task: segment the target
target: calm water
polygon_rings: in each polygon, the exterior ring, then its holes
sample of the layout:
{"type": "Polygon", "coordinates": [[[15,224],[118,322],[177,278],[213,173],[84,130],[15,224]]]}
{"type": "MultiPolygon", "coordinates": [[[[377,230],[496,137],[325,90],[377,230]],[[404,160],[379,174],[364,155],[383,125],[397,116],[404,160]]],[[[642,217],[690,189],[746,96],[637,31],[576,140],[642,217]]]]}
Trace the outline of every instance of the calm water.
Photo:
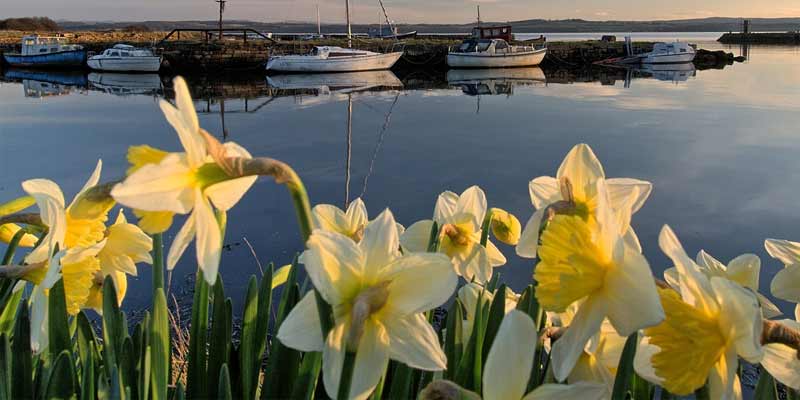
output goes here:
{"type": "MultiPolygon", "coordinates": [[[[633,221],[655,272],[671,266],[657,247],[657,235],[664,222],[673,226],[691,255],[703,248],[725,261],[748,251],[763,256],[761,288],[767,292],[771,278],[781,266],[766,255],[762,243],[767,236],[800,240],[800,216],[796,206],[800,191],[800,52],[797,48],[755,47],[749,49],[750,61],[720,70],[635,72],[613,71],[582,73],[560,70],[519,70],[491,75],[418,73],[397,77],[390,74],[326,77],[282,77],[240,76],[219,80],[207,77],[189,77],[202,125],[222,137],[223,123],[228,137],[257,154],[283,159],[295,167],[304,179],[314,203],[343,204],[348,198],[363,197],[372,216],[389,206],[403,225],[431,216],[436,195],[447,189],[459,192],[476,183],[486,190],[490,205],[510,210],[524,222],[532,211],[526,184],[534,177],[554,174],[563,157],[575,143],[588,142],[603,162],[609,177],[634,177],[652,181],[656,189],[643,209],[633,221]],[[348,103],[352,102],[352,134],[348,146],[348,103]]],[[[0,200],[22,195],[20,180],[45,177],[60,183],[68,199],[80,188],[99,157],[104,161],[104,179],[120,178],[126,169],[126,147],[143,143],[178,151],[178,138],[159,113],[156,100],[166,91],[157,77],[140,76],[51,74],[47,79],[7,70],[0,94],[0,200]]],[[[288,195],[283,188],[261,179],[229,215],[228,248],[223,257],[222,273],[231,296],[241,299],[248,275],[259,271],[243,239],[252,243],[262,262],[288,263],[301,245],[288,195]]],[[[511,262],[498,271],[518,290],[529,282],[533,263],[514,257],[512,248],[502,247],[511,262]]],[[[132,278],[126,305],[134,309],[149,305],[150,269],[143,265],[139,278],[132,278]]],[[[186,277],[195,269],[191,247],[173,276],[173,291],[187,288],[186,277]]],[[[718,45],[704,42],[701,47],[714,48],[718,45]]]]}

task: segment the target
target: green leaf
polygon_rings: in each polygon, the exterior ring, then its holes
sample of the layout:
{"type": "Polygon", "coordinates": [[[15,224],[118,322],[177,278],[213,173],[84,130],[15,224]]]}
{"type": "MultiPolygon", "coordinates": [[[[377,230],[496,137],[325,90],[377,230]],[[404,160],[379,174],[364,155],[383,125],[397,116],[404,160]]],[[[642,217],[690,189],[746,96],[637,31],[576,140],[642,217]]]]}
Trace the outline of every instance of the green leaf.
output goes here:
{"type": "MultiPolygon", "coordinates": [[[[82,374],[80,386],[80,400],[94,400],[96,395],[95,388],[96,377],[95,374],[95,364],[94,360],[95,352],[93,350],[82,352],[81,358],[82,374]]],[[[93,349],[95,341],[89,341],[85,346],[93,349]]],[[[82,312],[79,316],[84,314],[82,312]]]]}
{"type": "Polygon", "coordinates": [[[122,379],[122,387],[126,392],[125,398],[129,399],[138,398],[138,394],[136,391],[138,388],[137,364],[138,358],[134,348],[132,337],[126,336],[123,342],[119,360],[120,372],[122,379]]]}
{"type": "Polygon", "coordinates": [[[48,347],[50,354],[52,360],[56,360],[63,351],[69,352],[71,348],[71,340],[69,334],[69,326],[63,279],[59,279],[59,281],[50,289],[48,297],[48,330],[49,342],[48,347]]]}
{"type": "Polygon", "coordinates": [[[304,354],[291,396],[292,399],[304,399],[309,400],[314,398],[314,394],[316,390],[319,375],[322,365],[322,352],[310,352],[304,354]]]}
{"type": "Polygon", "coordinates": [[[464,354],[458,365],[455,379],[455,383],[464,388],[471,391],[480,392],[482,363],[482,346],[485,327],[483,300],[483,290],[479,295],[476,305],[472,331],[467,343],[464,354]]]}
{"type": "Polygon", "coordinates": [[[427,249],[428,252],[437,252],[439,247],[439,228],[438,223],[434,221],[431,228],[427,249]]]}
{"type": "Polygon", "coordinates": [[[633,378],[635,374],[633,364],[637,346],[638,338],[638,332],[635,332],[628,337],[624,346],[620,359],[614,384],[612,395],[612,400],[625,400],[629,395],[633,378]]]}
{"type": "Polygon", "coordinates": [[[761,372],[755,389],[754,396],[754,400],[776,400],[779,398],[775,379],[765,369],[761,368],[761,372]]]}
{"type": "Polygon", "coordinates": [[[455,373],[463,352],[463,318],[462,304],[457,298],[449,309],[446,321],[446,329],[444,349],[447,359],[448,368],[444,373],[444,377],[449,380],[455,379],[455,373]]]}
{"type": "Polygon", "coordinates": [[[407,399],[412,398],[411,393],[412,395],[411,387],[413,383],[413,369],[402,363],[393,361],[394,366],[391,380],[390,390],[388,398],[391,399],[407,399]]]}
{"type": "Polygon", "coordinates": [[[159,233],[152,236],[153,241],[152,260],[153,258],[152,273],[153,273],[152,280],[152,284],[154,292],[159,289],[164,289],[164,277],[165,271],[164,264],[163,241],[163,234],[159,233]]]}
{"type": "MultiPolygon", "coordinates": [[[[298,373],[301,357],[301,353],[284,346],[277,337],[273,336],[269,357],[265,373],[265,378],[261,394],[262,399],[286,398],[290,395],[294,385],[294,381],[298,373]]],[[[296,259],[294,263],[282,292],[275,323],[274,332],[278,332],[281,324],[291,310],[299,300],[299,287],[296,282],[298,265],[296,259]]]]}
{"type": "Polygon", "coordinates": [[[166,298],[163,289],[159,288],[155,290],[155,296],[153,302],[153,312],[149,331],[150,363],[149,367],[150,371],[152,390],[152,398],[155,400],[166,400],[168,391],[170,360],[170,332],[168,312],[166,298]]]}
{"type": "Polygon", "coordinates": [[[121,350],[122,342],[127,335],[127,331],[123,317],[119,307],[114,283],[111,277],[107,276],[104,281],[103,288],[103,341],[104,345],[103,350],[105,368],[108,373],[108,378],[113,380],[111,370],[117,370],[119,356],[118,354],[121,350]]]}
{"type": "Polygon", "coordinates": [[[632,385],[633,400],[650,400],[653,398],[654,390],[654,386],[637,374],[634,374],[633,378],[632,385]]]}
{"type": "Polygon", "coordinates": [[[187,380],[187,395],[192,398],[204,398],[209,396],[205,392],[208,386],[207,382],[203,381],[207,378],[207,350],[208,316],[209,286],[204,277],[202,270],[198,269],[196,276],[195,289],[192,310],[192,315],[190,331],[190,340],[188,357],[187,380]]]}
{"type": "Polygon", "coordinates": [[[232,344],[232,310],[231,302],[225,297],[223,281],[219,276],[213,288],[212,321],[208,365],[209,388],[208,393],[210,394],[219,392],[219,375],[223,364],[230,364],[230,355],[232,344]]]}
{"type": "Polygon", "coordinates": [[[3,310],[0,316],[0,333],[5,333],[10,335],[14,328],[16,319],[15,318],[18,312],[19,306],[21,303],[24,289],[16,291],[16,293],[12,293],[9,299],[2,309],[3,310]]]}
{"type": "MultiPolygon", "coordinates": [[[[355,369],[356,353],[352,351],[346,350],[345,352],[345,356],[339,380],[337,399],[351,399],[350,391],[354,370],[355,369]]],[[[407,395],[405,396],[391,396],[392,398],[403,399],[409,398],[407,395]]]]}
{"type": "Polygon", "coordinates": [[[257,388],[261,354],[257,353],[256,344],[256,333],[258,308],[257,297],[258,288],[255,276],[251,276],[249,281],[244,304],[244,311],[242,321],[242,335],[240,345],[240,356],[241,382],[244,398],[249,399],[253,399],[257,388]]]}
{"type": "Polygon", "coordinates": [[[44,398],[49,399],[71,399],[76,398],[76,393],[75,373],[71,357],[68,350],[64,350],[55,358],[55,362],[51,370],[44,398]]]}
{"type": "Polygon", "coordinates": [[[223,364],[220,370],[218,381],[218,393],[217,398],[220,400],[232,400],[233,398],[231,387],[231,382],[228,370],[227,364],[223,364]]]}
{"type": "Polygon", "coordinates": [[[506,285],[501,285],[499,289],[496,292],[490,307],[484,338],[482,354],[482,359],[484,364],[499,328],[502,321],[505,315],[505,311],[506,293],[507,289],[506,285]]]}
{"type": "MultiPolygon", "coordinates": [[[[11,388],[12,392],[12,397],[16,399],[29,399],[34,397],[33,382],[33,367],[32,362],[33,356],[24,356],[22,357],[14,357],[13,360],[11,373],[14,384],[11,388]]],[[[29,309],[27,304],[22,304],[19,311],[16,325],[15,325],[13,338],[11,346],[11,350],[13,354],[26,355],[31,355],[30,328],[29,309]]]]}
{"type": "MultiPolygon", "coordinates": [[[[13,380],[11,371],[13,367],[12,363],[13,355],[11,351],[10,343],[8,337],[5,333],[0,333],[0,400],[10,400],[12,397],[11,389],[13,385],[13,380]]],[[[20,354],[16,357],[29,357],[29,354],[20,354]]]]}

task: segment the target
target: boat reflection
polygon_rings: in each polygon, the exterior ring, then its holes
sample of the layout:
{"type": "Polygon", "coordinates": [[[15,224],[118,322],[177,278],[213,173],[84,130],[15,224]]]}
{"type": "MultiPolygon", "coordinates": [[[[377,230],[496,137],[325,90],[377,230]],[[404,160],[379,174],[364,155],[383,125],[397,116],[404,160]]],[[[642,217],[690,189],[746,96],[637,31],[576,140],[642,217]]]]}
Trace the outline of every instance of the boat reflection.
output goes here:
{"type": "Polygon", "coordinates": [[[487,69],[474,69],[466,70],[452,69],[447,72],[447,81],[449,86],[454,87],[460,87],[464,94],[473,96],[484,95],[509,95],[513,94],[514,87],[519,86],[542,85],[547,82],[546,76],[542,69],[535,67],[527,68],[487,69]]]}
{"type": "Polygon", "coordinates": [[[387,70],[381,71],[315,74],[276,75],[267,77],[267,86],[274,89],[292,91],[305,91],[320,96],[329,95],[337,93],[344,94],[363,91],[402,88],[403,84],[393,72],[387,70]]]}
{"type": "Polygon", "coordinates": [[[693,63],[685,63],[683,64],[657,64],[643,65],[638,71],[660,81],[664,81],[676,83],[685,82],[696,76],[696,69],[693,63]]]}
{"type": "Polygon", "coordinates": [[[159,74],[132,74],[120,73],[98,72],[93,72],[88,75],[88,81],[92,88],[114,95],[120,96],[139,95],[157,95],[163,92],[161,80],[159,74]]]}
{"type": "Polygon", "coordinates": [[[66,95],[78,91],[83,92],[87,86],[86,75],[79,71],[47,71],[20,69],[11,68],[5,71],[3,75],[3,80],[14,82],[21,82],[23,87],[25,97],[39,98],[43,97],[58,96],[66,95]]]}

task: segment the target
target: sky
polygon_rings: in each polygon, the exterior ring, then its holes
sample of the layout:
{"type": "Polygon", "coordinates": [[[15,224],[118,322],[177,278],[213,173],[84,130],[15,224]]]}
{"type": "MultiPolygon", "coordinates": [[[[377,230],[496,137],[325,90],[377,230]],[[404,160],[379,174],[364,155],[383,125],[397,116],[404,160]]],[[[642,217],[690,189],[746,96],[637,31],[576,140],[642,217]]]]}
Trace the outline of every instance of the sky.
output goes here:
{"type": "MultiPolygon", "coordinates": [[[[401,23],[468,23],[476,20],[476,5],[481,5],[482,19],[486,21],[506,21],[538,18],[551,19],[578,18],[592,20],[652,20],[702,18],[713,16],[736,17],[800,17],[800,0],[637,0],[558,0],[554,1],[532,0],[383,0],[391,19],[401,23]]],[[[123,21],[152,20],[209,20],[217,17],[217,4],[212,0],[0,0],[3,4],[0,17],[47,16],[56,19],[92,21],[106,20],[123,21]]],[[[258,21],[316,21],[316,5],[319,4],[323,22],[339,23],[344,21],[344,0],[228,0],[225,17],[231,19],[244,19],[258,21]]],[[[350,0],[353,23],[377,23],[381,12],[378,0],[350,0]]]]}

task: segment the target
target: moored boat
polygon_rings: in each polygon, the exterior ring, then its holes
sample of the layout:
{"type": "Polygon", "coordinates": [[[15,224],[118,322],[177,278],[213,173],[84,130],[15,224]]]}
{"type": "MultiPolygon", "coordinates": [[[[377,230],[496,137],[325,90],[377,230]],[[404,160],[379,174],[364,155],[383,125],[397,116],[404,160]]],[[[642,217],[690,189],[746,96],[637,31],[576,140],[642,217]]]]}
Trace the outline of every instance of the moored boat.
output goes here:
{"type": "Polygon", "coordinates": [[[697,51],[690,44],[683,42],[672,42],[670,43],[656,43],[654,46],[653,51],[639,55],[642,64],[668,64],[691,63],[694,59],[697,51]]]}
{"type": "Polygon", "coordinates": [[[21,53],[4,53],[3,57],[8,64],[15,67],[43,68],[54,67],[79,67],[83,66],[86,60],[87,53],[83,46],[69,44],[66,38],[62,36],[47,37],[36,35],[24,36],[21,43],[21,53]]]}
{"type": "Polygon", "coordinates": [[[485,39],[472,38],[465,40],[459,47],[449,50],[447,58],[447,62],[450,67],[457,68],[502,68],[536,66],[542,62],[547,52],[547,47],[523,46],[515,46],[502,39],[485,39]]]}
{"type": "Polygon", "coordinates": [[[124,44],[116,44],[113,48],[107,49],[100,54],[92,57],[87,61],[88,66],[94,70],[124,72],[157,72],[160,68],[162,62],[162,58],[154,54],[151,50],[136,48],[132,46],[124,44]]]}
{"type": "Polygon", "coordinates": [[[413,38],[417,36],[418,31],[403,32],[399,32],[399,28],[392,26],[382,26],[378,28],[369,28],[368,34],[370,38],[381,39],[392,39],[401,40],[413,38]]]}
{"type": "Polygon", "coordinates": [[[329,46],[319,46],[314,48],[310,54],[304,55],[287,55],[270,57],[266,67],[267,71],[292,72],[304,72],[308,73],[321,72],[350,72],[384,70],[389,69],[402,57],[403,52],[379,53],[362,50],[329,46]]]}

